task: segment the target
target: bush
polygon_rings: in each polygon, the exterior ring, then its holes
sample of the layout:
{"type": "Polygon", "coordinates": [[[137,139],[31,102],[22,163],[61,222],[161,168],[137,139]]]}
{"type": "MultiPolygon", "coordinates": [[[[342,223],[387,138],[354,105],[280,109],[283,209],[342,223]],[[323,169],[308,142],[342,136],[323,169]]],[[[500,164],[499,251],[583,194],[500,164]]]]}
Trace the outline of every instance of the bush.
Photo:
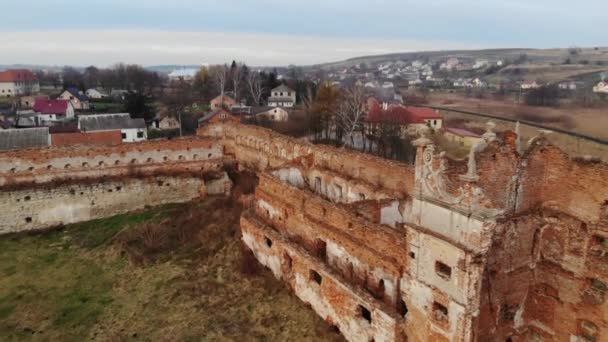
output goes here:
{"type": "Polygon", "coordinates": [[[179,129],[165,130],[150,129],[148,132],[148,139],[155,139],[172,138],[179,137],[179,129]]]}

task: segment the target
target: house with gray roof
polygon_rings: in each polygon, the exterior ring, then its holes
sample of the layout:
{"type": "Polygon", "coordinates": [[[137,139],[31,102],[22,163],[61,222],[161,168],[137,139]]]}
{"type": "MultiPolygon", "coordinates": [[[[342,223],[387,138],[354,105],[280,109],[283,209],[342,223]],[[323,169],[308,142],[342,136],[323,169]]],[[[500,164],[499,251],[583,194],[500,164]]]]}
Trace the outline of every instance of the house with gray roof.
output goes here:
{"type": "Polygon", "coordinates": [[[288,87],[284,84],[283,84],[271,90],[271,95],[268,100],[268,106],[273,107],[285,107],[289,108],[293,107],[296,103],[296,91],[288,87]]]}
{"type": "Polygon", "coordinates": [[[11,150],[31,148],[47,147],[51,145],[51,139],[48,127],[42,127],[38,128],[10,129],[0,130],[0,150],[11,150]]]}
{"type": "Polygon", "coordinates": [[[83,132],[115,131],[119,130],[121,133],[123,142],[134,142],[146,140],[147,136],[146,124],[143,118],[133,119],[131,118],[129,113],[112,113],[108,114],[102,114],[82,115],[78,116],[78,129],[83,132]]]}

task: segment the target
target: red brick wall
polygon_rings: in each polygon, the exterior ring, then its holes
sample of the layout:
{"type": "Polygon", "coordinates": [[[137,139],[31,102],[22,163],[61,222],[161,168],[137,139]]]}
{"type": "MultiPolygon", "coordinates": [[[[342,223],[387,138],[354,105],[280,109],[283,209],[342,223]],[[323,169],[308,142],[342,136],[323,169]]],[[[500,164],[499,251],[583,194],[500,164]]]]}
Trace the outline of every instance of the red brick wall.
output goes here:
{"type": "Polygon", "coordinates": [[[92,132],[86,133],[63,133],[51,134],[51,145],[58,147],[80,145],[114,145],[123,143],[120,129],[115,131],[92,132]]]}

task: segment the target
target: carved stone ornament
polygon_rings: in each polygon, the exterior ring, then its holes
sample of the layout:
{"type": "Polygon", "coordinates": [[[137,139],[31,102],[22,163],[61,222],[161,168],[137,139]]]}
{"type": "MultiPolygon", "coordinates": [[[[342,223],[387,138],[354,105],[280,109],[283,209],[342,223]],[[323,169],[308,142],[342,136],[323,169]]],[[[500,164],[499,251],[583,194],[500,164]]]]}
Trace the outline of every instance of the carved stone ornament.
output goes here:
{"type": "Polygon", "coordinates": [[[455,196],[447,191],[450,181],[446,174],[447,166],[447,159],[444,152],[439,153],[438,158],[439,158],[438,165],[434,166],[435,152],[435,145],[430,145],[425,148],[423,155],[424,166],[422,172],[422,191],[424,195],[429,197],[434,198],[446,203],[453,204],[459,203],[462,199],[463,195],[455,196]]]}

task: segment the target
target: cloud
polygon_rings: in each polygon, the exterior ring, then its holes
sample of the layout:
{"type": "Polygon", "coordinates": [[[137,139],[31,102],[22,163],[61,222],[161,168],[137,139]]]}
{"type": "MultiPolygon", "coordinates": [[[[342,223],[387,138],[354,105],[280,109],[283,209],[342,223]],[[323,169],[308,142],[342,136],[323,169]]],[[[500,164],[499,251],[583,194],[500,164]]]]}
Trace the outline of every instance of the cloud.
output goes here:
{"type": "Polygon", "coordinates": [[[91,65],[106,66],[118,62],[134,63],[146,65],[165,64],[180,64],[225,63],[234,60],[243,61],[250,65],[284,65],[293,64],[302,65],[333,61],[365,55],[426,50],[480,48],[476,46],[451,42],[386,39],[356,38],[338,38],[279,34],[249,33],[185,32],[141,30],[85,30],[75,31],[42,31],[10,32],[0,35],[0,46],[3,46],[3,63],[45,64],[58,65],[91,65]]]}

